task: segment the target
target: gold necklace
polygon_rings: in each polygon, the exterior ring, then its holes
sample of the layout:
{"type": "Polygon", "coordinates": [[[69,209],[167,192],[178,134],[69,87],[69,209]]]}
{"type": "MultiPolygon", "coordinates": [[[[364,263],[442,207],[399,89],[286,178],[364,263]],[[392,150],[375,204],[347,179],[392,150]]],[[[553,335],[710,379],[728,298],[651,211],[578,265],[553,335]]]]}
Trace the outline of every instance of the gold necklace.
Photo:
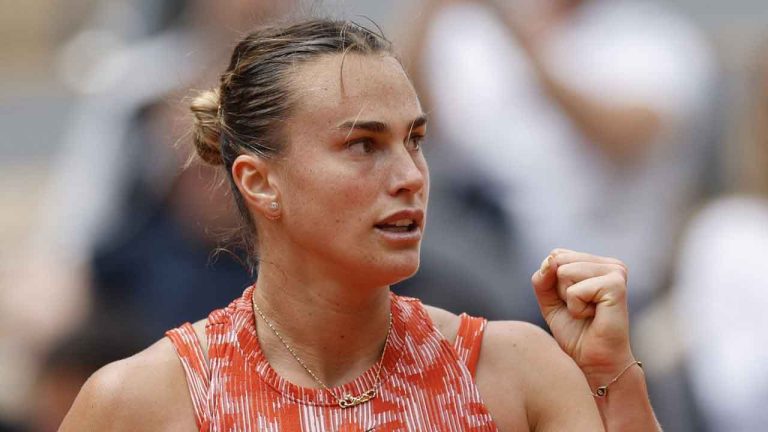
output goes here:
{"type": "Polygon", "coordinates": [[[258,314],[294,358],[325,391],[333,397],[341,408],[347,408],[362,404],[369,401],[377,396],[377,390],[381,382],[381,372],[391,330],[392,326],[392,312],[389,313],[389,320],[387,334],[381,356],[377,364],[376,380],[372,387],[357,396],[346,393],[340,398],[313,372],[297,354],[292,347],[288,344],[269,320],[265,316],[256,303],[254,295],[252,302],[253,305],[258,314]]]}

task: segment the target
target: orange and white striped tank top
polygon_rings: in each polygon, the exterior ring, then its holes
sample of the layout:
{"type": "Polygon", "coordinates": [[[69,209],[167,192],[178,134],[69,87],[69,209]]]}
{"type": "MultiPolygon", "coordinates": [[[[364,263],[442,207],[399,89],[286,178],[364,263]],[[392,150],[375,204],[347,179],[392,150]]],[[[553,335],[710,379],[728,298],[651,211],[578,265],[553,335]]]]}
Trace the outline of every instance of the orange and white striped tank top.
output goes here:
{"type": "MultiPolygon", "coordinates": [[[[451,345],[436,329],[420,301],[391,294],[392,328],[385,357],[382,363],[381,380],[376,397],[367,403],[348,408],[340,408],[335,399],[321,389],[300,387],[282,378],[272,369],[261,350],[257,336],[255,316],[251,304],[254,287],[250,287],[226,308],[214,311],[209,315],[206,331],[208,343],[208,363],[192,326],[188,323],[167,332],[184,368],[199,430],[212,432],[235,431],[337,431],[341,432],[364,431],[498,431],[496,426],[481,398],[473,379],[486,320],[463,314],[455,343],[451,345]]],[[[358,394],[372,387],[376,380],[376,365],[353,381],[331,390],[336,394],[358,394]]]]}

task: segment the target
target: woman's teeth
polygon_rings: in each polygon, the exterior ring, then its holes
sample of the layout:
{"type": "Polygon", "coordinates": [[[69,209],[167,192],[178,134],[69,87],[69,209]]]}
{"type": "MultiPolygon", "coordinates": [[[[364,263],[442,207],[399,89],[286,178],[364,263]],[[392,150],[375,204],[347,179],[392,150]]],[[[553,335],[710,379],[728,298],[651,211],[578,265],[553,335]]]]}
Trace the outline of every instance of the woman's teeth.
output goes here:
{"type": "Polygon", "coordinates": [[[394,225],[400,227],[405,226],[409,226],[414,223],[412,219],[402,219],[397,221],[391,225],[394,225]]]}
{"type": "Polygon", "coordinates": [[[415,226],[415,222],[411,219],[401,219],[391,223],[383,224],[376,226],[380,229],[388,231],[397,232],[404,232],[411,231],[415,226]]]}

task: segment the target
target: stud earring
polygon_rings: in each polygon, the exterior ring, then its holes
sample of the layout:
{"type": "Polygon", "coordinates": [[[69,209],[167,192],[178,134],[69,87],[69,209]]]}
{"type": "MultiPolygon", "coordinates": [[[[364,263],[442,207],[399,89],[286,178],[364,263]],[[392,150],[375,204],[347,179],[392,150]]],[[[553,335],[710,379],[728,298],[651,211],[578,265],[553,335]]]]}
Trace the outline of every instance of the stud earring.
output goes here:
{"type": "Polygon", "coordinates": [[[275,220],[279,219],[281,215],[280,212],[280,207],[278,202],[277,201],[273,201],[268,205],[269,211],[264,215],[270,220],[275,220]]]}

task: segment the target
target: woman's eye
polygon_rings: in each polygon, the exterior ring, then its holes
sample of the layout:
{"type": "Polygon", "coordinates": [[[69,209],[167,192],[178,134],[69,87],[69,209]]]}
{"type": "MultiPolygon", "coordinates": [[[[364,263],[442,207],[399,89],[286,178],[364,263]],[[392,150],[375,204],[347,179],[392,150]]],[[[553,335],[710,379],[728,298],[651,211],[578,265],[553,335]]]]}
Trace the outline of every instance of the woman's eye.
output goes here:
{"type": "Polygon", "coordinates": [[[368,138],[364,138],[366,139],[361,139],[349,142],[347,148],[357,154],[368,154],[374,152],[374,141],[368,138]]]}
{"type": "Polygon", "coordinates": [[[425,137],[420,135],[414,135],[409,138],[409,146],[410,150],[415,151],[420,151],[422,146],[422,143],[425,137]]]}

